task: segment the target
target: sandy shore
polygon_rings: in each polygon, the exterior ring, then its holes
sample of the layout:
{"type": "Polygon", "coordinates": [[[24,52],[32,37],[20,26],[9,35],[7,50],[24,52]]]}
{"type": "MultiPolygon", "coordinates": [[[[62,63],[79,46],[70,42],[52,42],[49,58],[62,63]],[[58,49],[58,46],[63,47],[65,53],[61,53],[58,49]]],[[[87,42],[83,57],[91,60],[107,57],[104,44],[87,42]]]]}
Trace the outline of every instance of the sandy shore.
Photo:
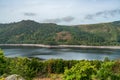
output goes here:
{"type": "Polygon", "coordinates": [[[120,49],[120,46],[93,46],[79,45],[50,45],[36,44],[0,44],[0,46],[17,46],[15,47],[20,46],[27,47],[28,46],[33,47],[37,47],[50,48],[92,48],[105,49],[120,49]]]}

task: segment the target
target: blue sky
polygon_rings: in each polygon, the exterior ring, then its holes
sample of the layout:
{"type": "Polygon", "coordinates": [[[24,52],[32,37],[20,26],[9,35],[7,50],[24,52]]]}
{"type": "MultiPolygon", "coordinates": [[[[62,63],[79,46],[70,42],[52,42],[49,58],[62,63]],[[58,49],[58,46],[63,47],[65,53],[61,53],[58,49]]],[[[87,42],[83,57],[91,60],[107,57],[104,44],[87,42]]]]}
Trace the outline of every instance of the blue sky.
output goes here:
{"type": "Polygon", "coordinates": [[[26,20],[31,19],[29,20],[34,20],[41,23],[55,23],[65,25],[69,25],[86,24],[91,24],[95,23],[108,22],[120,20],[120,0],[0,0],[0,23],[4,23],[17,22],[22,20],[26,20]]]}

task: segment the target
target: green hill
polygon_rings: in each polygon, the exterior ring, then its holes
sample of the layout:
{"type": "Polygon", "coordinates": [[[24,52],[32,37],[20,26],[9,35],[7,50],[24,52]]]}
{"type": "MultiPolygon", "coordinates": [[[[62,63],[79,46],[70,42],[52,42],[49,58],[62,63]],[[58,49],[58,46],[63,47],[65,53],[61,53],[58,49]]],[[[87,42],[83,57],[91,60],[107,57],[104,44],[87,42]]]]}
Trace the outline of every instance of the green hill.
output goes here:
{"type": "Polygon", "coordinates": [[[12,43],[17,44],[23,43],[30,44],[43,44],[56,45],[61,44],[82,45],[120,45],[120,21],[118,21],[107,23],[94,24],[86,25],[85,25],[67,26],[54,24],[52,23],[38,23],[34,21],[28,20],[24,20],[19,22],[14,23],[4,24],[0,24],[0,44],[8,44],[12,43]]]}

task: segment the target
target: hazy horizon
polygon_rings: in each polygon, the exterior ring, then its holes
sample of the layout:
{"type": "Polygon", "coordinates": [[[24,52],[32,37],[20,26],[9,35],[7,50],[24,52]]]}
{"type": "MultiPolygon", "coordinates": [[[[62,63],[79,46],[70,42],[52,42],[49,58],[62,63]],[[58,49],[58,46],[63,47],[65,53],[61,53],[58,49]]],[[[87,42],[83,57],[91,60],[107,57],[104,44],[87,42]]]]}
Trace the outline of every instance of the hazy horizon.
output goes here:
{"type": "Polygon", "coordinates": [[[22,20],[33,20],[40,23],[54,23],[62,25],[70,25],[87,24],[91,24],[102,23],[115,21],[120,20],[120,0],[59,0],[61,1],[53,0],[43,0],[45,1],[39,0],[4,0],[0,0],[0,11],[1,9],[0,18],[0,23],[5,23],[18,22],[22,20]]]}

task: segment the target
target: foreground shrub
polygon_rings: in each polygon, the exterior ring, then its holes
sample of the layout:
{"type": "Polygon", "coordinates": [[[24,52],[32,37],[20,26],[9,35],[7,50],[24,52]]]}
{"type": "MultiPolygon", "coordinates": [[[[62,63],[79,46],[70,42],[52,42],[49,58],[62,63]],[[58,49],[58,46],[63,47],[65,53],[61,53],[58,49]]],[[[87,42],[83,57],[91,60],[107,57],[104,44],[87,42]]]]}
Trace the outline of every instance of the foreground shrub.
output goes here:
{"type": "Polygon", "coordinates": [[[10,74],[17,74],[22,76],[29,80],[30,79],[31,79],[36,76],[37,73],[39,69],[37,68],[39,68],[39,64],[36,60],[32,59],[33,60],[26,58],[18,58],[16,59],[15,59],[11,61],[9,66],[10,72],[10,74]]]}
{"type": "Polygon", "coordinates": [[[46,66],[46,72],[49,73],[58,73],[56,74],[64,73],[65,69],[66,66],[69,70],[72,66],[73,66],[79,62],[80,61],[75,60],[71,60],[67,61],[60,59],[51,59],[44,62],[44,63],[46,66]]]}
{"type": "Polygon", "coordinates": [[[3,51],[0,49],[0,76],[4,74],[6,71],[6,66],[7,68],[6,62],[3,51]]]}
{"type": "MultiPolygon", "coordinates": [[[[120,80],[120,73],[116,73],[119,72],[120,72],[120,71],[115,72],[117,71],[115,71],[115,66],[119,66],[120,64],[118,64],[115,62],[109,61],[111,62],[104,62],[101,67],[99,71],[97,72],[97,76],[96,74],[98,80],[120,80]]],[[[119,68],[120,68],[120,67],[116,67],[119,68]]]]}
{"type": "Polygon", "coordinates": [[[70,69],[68,70],[69,69],[65,70],[64,75],[64,80],[88,80],[92,79],[92,75],[96,74],[96,70],[94,66],[95,65],[93,65],[88,61],[85,61],[81,62],[77,64],[70,69]]]}

